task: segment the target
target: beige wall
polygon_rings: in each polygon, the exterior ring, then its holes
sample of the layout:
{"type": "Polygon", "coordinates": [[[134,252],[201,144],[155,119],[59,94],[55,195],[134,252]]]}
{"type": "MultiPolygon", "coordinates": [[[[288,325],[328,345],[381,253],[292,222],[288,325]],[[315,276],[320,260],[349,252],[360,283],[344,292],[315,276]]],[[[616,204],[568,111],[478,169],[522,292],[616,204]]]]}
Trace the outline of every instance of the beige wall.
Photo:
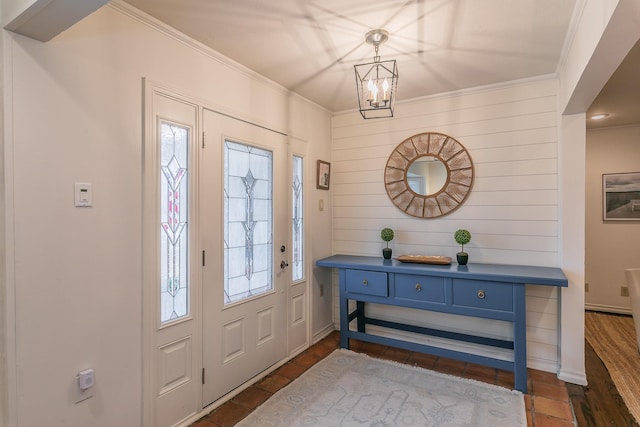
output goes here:
{"type": "Polygon", "coordinates": [[[8,23],[16,18],[23,12],[30,7],[38,3],[36,0],[3,0],[0,6],[2,10],[1,20],[2,26],[3,27],[8,23]]]}
{"type": "Polygon", "coordinates": [[[633,172],[640,172],[640,126],[621,127],[591,130],[587,132],[586,192],[586,279],[590,289],[586,293],[586,305],[589,309],[630,313],[630,300],[628,296],[621,296],[621,287],[626,285],[624,269],[640,267],[640,222],[603,222],[603,207],[602,174],[633,172]]]}
{"type": "MultiPolygon", "coordinates": [[[[7,289],[13,296],[15,312],[7,327],[15,331],[15,340],[8,343],[16,355],[8,364],[12,377],[8,386],[15,401],[10,410],[8,426],[141,426],[142,396],[142,305],[141,279],[142,77],[203,101],[207,106],[282,131],[307,143],[307,175],[312,183],[316,158],[329,158],[330,118],[329,113],[213,52],[198,48],[187,40],[144,23],[143,17],[118,5],[106,6],[46,44],[10,33],[5,59],[11,72],[11,97],[5,100],[12,136],[6,140],[6,187],[14,191],[7,200],[7,211],[12,214],[8,242],[7,289]],[[91,366],[96,372],[95,397],[75,405],[76,373],[91,366]],[[93,182],[94,207],[82,209],[73,206],[73,183],[93,182]],[[257,97],[269,102],[254,102],[257,97]]],[[[330,217],[312,208],[305,218],[319,236],[330,236],[330,217]]],[[[319,238],[307,249],[310,260],[330,253],[329,239],[319,238]]],[[[318,284],[312,281],[314,311],[327,311],[329,296],[318,297],[318,284]]],[[[332,325],[331,315],[313,314],[314,333],[332,325]]],[[[317,206],[321,192],[309,185],[308,206],[317,206]]]]}
{"type": "Polygon", "coordinates": [[[106,4],[109,0],[84,0],[80,2],[69,2],[65,0],[3,0],[4,14],[1,21],[3,28],[41,41],[48,41],[73,25],[77,22],[106,4]]]}
{"type": "MultiPolygon", "coordinates": [[[[0,426],[5,426],[8,422],[8,390],[7,386],[8,381],[7,370],[7,334],[6,325],[8,304],[6,298],[6,274],[0,274],[0,305],[2,314],[0,314],[0,426]]],[[[6,239],[5,226],[6,222],[4,164],[4,155],[0,154],[0,188],[0,272],[6,272],[6,239]]],[[[5,78],[4,61],[0,66],[0,153],[4,153],[4,142],[5,136],[4,120],[5,78]]],[[[0,58],[4,58],[4,47],[6,35],[4,31],[0,31],[0,58]]],[[[0,1],[0,22],[3,22],[4,13],[4,4],[0,1]]]]}

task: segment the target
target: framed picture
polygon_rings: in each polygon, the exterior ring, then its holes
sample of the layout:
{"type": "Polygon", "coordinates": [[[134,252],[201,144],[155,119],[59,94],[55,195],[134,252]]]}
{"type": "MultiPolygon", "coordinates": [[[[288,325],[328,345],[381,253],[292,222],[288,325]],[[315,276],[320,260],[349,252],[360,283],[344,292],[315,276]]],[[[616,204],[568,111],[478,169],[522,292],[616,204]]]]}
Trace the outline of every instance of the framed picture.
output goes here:
{"type": "Polygon", "coordinates": [[[603,219],[606,221],[640,221],[640,172],[630,173],[603,174],[603,219]]]}
{"type": "Polygon", "coordinates": [[[330,163],[318,159],[317,164],[317,189],[329,190],[330,182],[330,163]]]}

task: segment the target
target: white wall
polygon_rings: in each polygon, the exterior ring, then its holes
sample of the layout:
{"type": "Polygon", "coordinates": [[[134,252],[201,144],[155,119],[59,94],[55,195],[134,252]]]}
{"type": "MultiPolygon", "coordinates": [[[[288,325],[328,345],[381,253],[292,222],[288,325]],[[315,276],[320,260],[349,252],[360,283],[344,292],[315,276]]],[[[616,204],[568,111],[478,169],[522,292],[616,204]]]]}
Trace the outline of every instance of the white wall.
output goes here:
{"type": "Polygon", "coordinates": [[[561,217],[561,226],[559,243],[561,248],[561,267],[568,280],[568,287],[562,289],[560,293],[560,363],[559,379],[582,385],[587,383],[585,367],[584,312],[584,260],[585,200],[584,187],[585,165],[585,113],[559,116],[560,144],[559,149],[561,217]]]}
{"type": "Polygon", "coordinates": [[[602,175],[612,173],[640,172],[640,126],[634,126],[587,130],[586,161],[586,279],[590,289],[586,293],[586,308],[599,310],[630,313],[630,297],[621,295],[621,287],[627,285],[623,269],[640,267],[640,222],[622,221],[603,221],[603,204],[602,175]]]}
{"type": "MultiPolygon", "coordinates": [[[[334,116],[332,153],[333,217],[333,253],[379,256],[384,245],[378,234],[383,227],[393,227],[396,236],[390,244],[395,254],[445,255],[454,258],[459,249],[452,236],[457,228],[467,228],[472,234],[472,240],[465,248],[472,262],[559,266],[558,119],[557,80],[547,79],[486,88],[403,103],[397,106],[394,119],[363,120],[357,111],[334,116]],[[383,171],[389,155],[396,146],[410,136],[426,131],[439,132],[455,137],[468,151],[474,163],[475,179],[471,193],[463,205],[449,215],[434,219],[418,219],[405,214],[393,205],[387,196],[383,182],[383,171]]],[[[551,287],[527,286],[528,366],[555,372],[557,367],[558,313],[557,289],[551,287]]],[[[510,336],[510,328],[500,322],[454,319],[439,314],[428,320],[438,325],[446,324],[462,331],[476,331],[495,336],[510,336]]],[[[394,313],[387,316],[402,316],[394,313]]]]}
{"type": "Polygon", "coordinates": [[[569,280],[569,287],[562,290],[560,302],[562,351],[560,355],[561,371],[559,377],[564,380],[583,384],[587,382],[584,369],[585,245],[585,179],[586,123],[584,114],[597,95],[640,36],[640,2],[629,0],[582,0],[582,12],[576,16],[575,33],[566,43],[562,62],[558,68],[560,91],[559,101],[561,145],[560,168],[562,217],[560,235],[562,268],[569,280]]]}
{"type": "MultiPolygon", "coordinates": [[[[573,36],[565,45],[563,61],[558,68],[560,77],[560,99],[561,111],[568,114],[580,113],[585,112],[606,81],[618,65],[610,61],[602,60],[590,63],[593,55],[597,48],[615,10],[621,0],[580,0],[577,7],[582,6],[582,11],[573,16],[578,21],[571,24],[576,27],[573,36]],[[566,105],[568,111],[564,111],[566,105]]],[[[617,49],[608,49],[612,54],[617,53],[617,49]]],[[[607,46],[603,46],[600,54],[604,54],[607,46]]]]}
{"type": "MultiPolygon", "coordinates": [[[[104,7],[46,44],[12,34],[4,57],[12,74],[11,98],[6,100],[11,138],[6,141],[5,158],[12,198],[7,198],[7,212],[11,212],[13,235],[8,236],[8,291],[15,294],[15,314],[8,326],[15,329],[15,364],[8,364],[15,379],[8,387],[18,402],[10,408],[9,426],[135,426],[141,424],[142,374],[141,252],[142,102],[142,76],[204,101],[214,108],[278,129],[308,143],[308,173],[312,177],[316,159],[329,157],[330,122],[328,113],[210,51],[143,23],[138,16],[117,4],[104,7]],[[82,403],[74,404],[76,372],[91,366],[96,371],[96,396],[82,403]],[[81,209],[73,207],[73,183],[77,181],[93,182],[94,207],[81,209]],[[255,102],[256,97],[269,102],[255,102]]],[[[312,208],[306,219],[320,237],[330,235],[330,217],[312,208]]],[[[314,259],[330,253],[329,240],[321,237],[309,247],[308,257],[314,259]]],[[[314,332],[331,325],[330,314],[313,316],[314,332]]],[[[320,190],[308,192],[309,206],[317,207],[320,190]]],[[[325,296],[313,302],[318,311],[326,308],[325,296]]]]}

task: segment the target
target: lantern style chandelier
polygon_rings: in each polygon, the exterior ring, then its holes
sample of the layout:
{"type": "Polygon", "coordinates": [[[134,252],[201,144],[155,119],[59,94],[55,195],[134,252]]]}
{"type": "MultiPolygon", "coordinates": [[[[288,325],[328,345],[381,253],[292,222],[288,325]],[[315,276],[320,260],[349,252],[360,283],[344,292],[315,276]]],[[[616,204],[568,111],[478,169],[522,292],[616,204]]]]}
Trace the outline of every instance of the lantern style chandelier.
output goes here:
{"type": "Polygon", "coordinates": [[[369,44],[374,46],[375,50],[374,62],[365,64],[354,65],[358,98],[359,110],[364,119],[368,119],[388,117],[393,117],[393,110],[395,102],[398,77],[398,73],[396,60],[380,61],[379,52],[379,46],[383,43],[388,40],[389,34],[386,30],[376,29],[368,32],[365,36],[365,41],[369,44]]]}

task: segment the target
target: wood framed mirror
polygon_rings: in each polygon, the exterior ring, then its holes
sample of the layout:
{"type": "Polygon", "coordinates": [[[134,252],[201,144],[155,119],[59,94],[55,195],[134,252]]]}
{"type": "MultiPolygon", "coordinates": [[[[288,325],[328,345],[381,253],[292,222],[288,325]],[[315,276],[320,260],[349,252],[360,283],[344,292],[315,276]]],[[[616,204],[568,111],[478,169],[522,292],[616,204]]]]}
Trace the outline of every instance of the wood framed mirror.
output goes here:
{"type": "Polygon", "coordinates": [[[472,160],[464,146],[455,139],[442,133],[427,132],[418,134],[406,139],[397,146],[390,155],[385,168],[384,179],[386,192],[393,203],[401,210],[411,216],[422,218],[434,218],[450,214],[463,203],[469,194],[473,183],[474,173],[472,160]]]}

